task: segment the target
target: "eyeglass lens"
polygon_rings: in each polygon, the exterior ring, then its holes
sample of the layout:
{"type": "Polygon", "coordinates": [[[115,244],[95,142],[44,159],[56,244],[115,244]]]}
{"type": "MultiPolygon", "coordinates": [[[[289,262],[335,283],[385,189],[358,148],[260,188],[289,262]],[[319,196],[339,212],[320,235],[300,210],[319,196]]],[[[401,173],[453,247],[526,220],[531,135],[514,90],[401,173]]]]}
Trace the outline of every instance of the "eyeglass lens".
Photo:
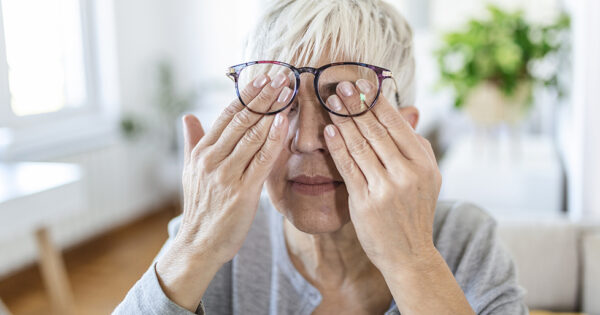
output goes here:
{"type": "MultiPolygon", "coordinates": [[[[329,67],[322,71],[318,79],[317,93],[324,105],[333,112],[345,115],[352,115],[359,114],[365,111],[373,104],[377,91],[371,91],[365,94],[360,92],[360,90],[356,83],[360,79],[367,81],[373,89],[378,88],[378,77],[375,71],[367,67],[356,65],[337,65],[329,67]],[[330,96],[336,94],[336,88],[339,83],[344,81],[350,82],[358,93],[355,97],[355,102],[342,107],[342,110],[338,110],[326,101],[330,96]]],[[[277,73],[282,73],[288,76],[289,80],[289,89],[296,90],[296,79],[293,70],[287,66],[267,63],[261,63],[247,66],[240,71],[238,78],[238,91],[242,102],[246,105],[250,104],[251,99],[241,93],[250,84],[252,84],[255,78],[262,74],[268,75],[272,79],[277,73]]],[[[274,103],[268,111],[262,113],[267,114],[275,112],[289,104],[282,104],[274,103]]]]}

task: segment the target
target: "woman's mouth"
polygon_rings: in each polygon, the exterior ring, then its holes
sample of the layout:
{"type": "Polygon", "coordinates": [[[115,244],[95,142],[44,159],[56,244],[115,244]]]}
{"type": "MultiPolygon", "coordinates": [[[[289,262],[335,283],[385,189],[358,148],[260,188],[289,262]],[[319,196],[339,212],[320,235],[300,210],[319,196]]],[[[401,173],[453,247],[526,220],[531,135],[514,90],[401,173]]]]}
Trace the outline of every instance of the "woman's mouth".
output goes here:
{"type": "Polygon", "coordinates": [[[318,195],[334,190],[344,182],[339,181],[335,181],[334,179],[322,176],[316,176],[312,177],[308,176],[303,175],[294,177],[290,181],[292,190],[297,193],[314,196],[318,195]]]}

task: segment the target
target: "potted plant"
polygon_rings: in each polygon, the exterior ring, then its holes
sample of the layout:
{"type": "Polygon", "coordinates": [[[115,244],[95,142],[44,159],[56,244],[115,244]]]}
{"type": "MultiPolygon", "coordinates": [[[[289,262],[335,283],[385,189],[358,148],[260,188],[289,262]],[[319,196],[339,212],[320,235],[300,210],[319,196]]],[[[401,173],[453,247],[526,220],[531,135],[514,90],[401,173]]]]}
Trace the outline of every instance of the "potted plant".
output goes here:
{"type": "Polygon", "coordinates": [[[564,94],[557,76],[566,46],[570,20],[566,14],[562,14],[549,25],[535,25],[526,21],[522,11],[508,12],[494,6],[488,6],[490,18],[481,20],[470,20],[464,30],[448,33],[443,36],[443,45],[435,52],[441,73],[440,85],[451,87],[454,92],[454,106],[466,111],[477,124],[485,126],[492,126],[504,123],[516,124],[525,117],[532,102],[532,92],[535,87],[544,86],[557,92],[560,97],[564,94]]]}

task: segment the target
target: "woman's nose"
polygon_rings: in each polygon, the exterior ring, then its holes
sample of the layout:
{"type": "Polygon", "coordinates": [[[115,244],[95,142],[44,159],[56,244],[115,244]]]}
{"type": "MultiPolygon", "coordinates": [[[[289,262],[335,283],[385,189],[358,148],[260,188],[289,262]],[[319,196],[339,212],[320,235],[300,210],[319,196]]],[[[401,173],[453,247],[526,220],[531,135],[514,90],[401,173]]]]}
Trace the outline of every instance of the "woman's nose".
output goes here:
{"type": "Polygon", "coordinates": [[[326,112],[320,104],[315,94],[312,84],[304,84],[303,81],[298,92],[298,114],[296,127],[294,137],[292,143],[292,152],[297,153],[313,153],[317,152],[324,153],[328,152],[324,138],[323,131],[327,123],[328,117],[326,112]]]}

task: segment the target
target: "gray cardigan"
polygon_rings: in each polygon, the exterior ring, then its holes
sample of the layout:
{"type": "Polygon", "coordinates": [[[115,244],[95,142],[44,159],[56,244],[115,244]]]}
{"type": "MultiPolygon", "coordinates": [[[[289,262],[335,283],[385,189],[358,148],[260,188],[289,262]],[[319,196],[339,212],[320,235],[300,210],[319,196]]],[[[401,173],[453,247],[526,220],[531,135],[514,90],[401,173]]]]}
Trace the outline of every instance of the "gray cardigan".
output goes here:
{"type": "MultiPolygon", "coordinates": [[[[290,261],[283,236],[283,216],[275,210],[267,197],[263,193],[255,220],[243,246],[234,259],[221,268],[211,282],[196,313],[213,315],[262,314],[278,315],[291,314],[311,314],[323,299],[318,290],[303,278],[290,261]]],[[[495,220],[472,204],[453,202],[438,202],[434,223],[434,244],[447,263],[466,296],[468,301],[477,314],[529,314],[523,301],[524,291],[517,284],[515,267],[510,256],[500,243],[495,232],[495,220]]],[[[193,314],[174,303],[163,293],[156,276],[154,263],[130,290],[113,314],[193,314]]],[[[169,246],[180,225],[180,216],[169,223],[169,237],[159,255],[169,246]]],[[[393,301],[385,315],[401,314],[393,301]]]]}

